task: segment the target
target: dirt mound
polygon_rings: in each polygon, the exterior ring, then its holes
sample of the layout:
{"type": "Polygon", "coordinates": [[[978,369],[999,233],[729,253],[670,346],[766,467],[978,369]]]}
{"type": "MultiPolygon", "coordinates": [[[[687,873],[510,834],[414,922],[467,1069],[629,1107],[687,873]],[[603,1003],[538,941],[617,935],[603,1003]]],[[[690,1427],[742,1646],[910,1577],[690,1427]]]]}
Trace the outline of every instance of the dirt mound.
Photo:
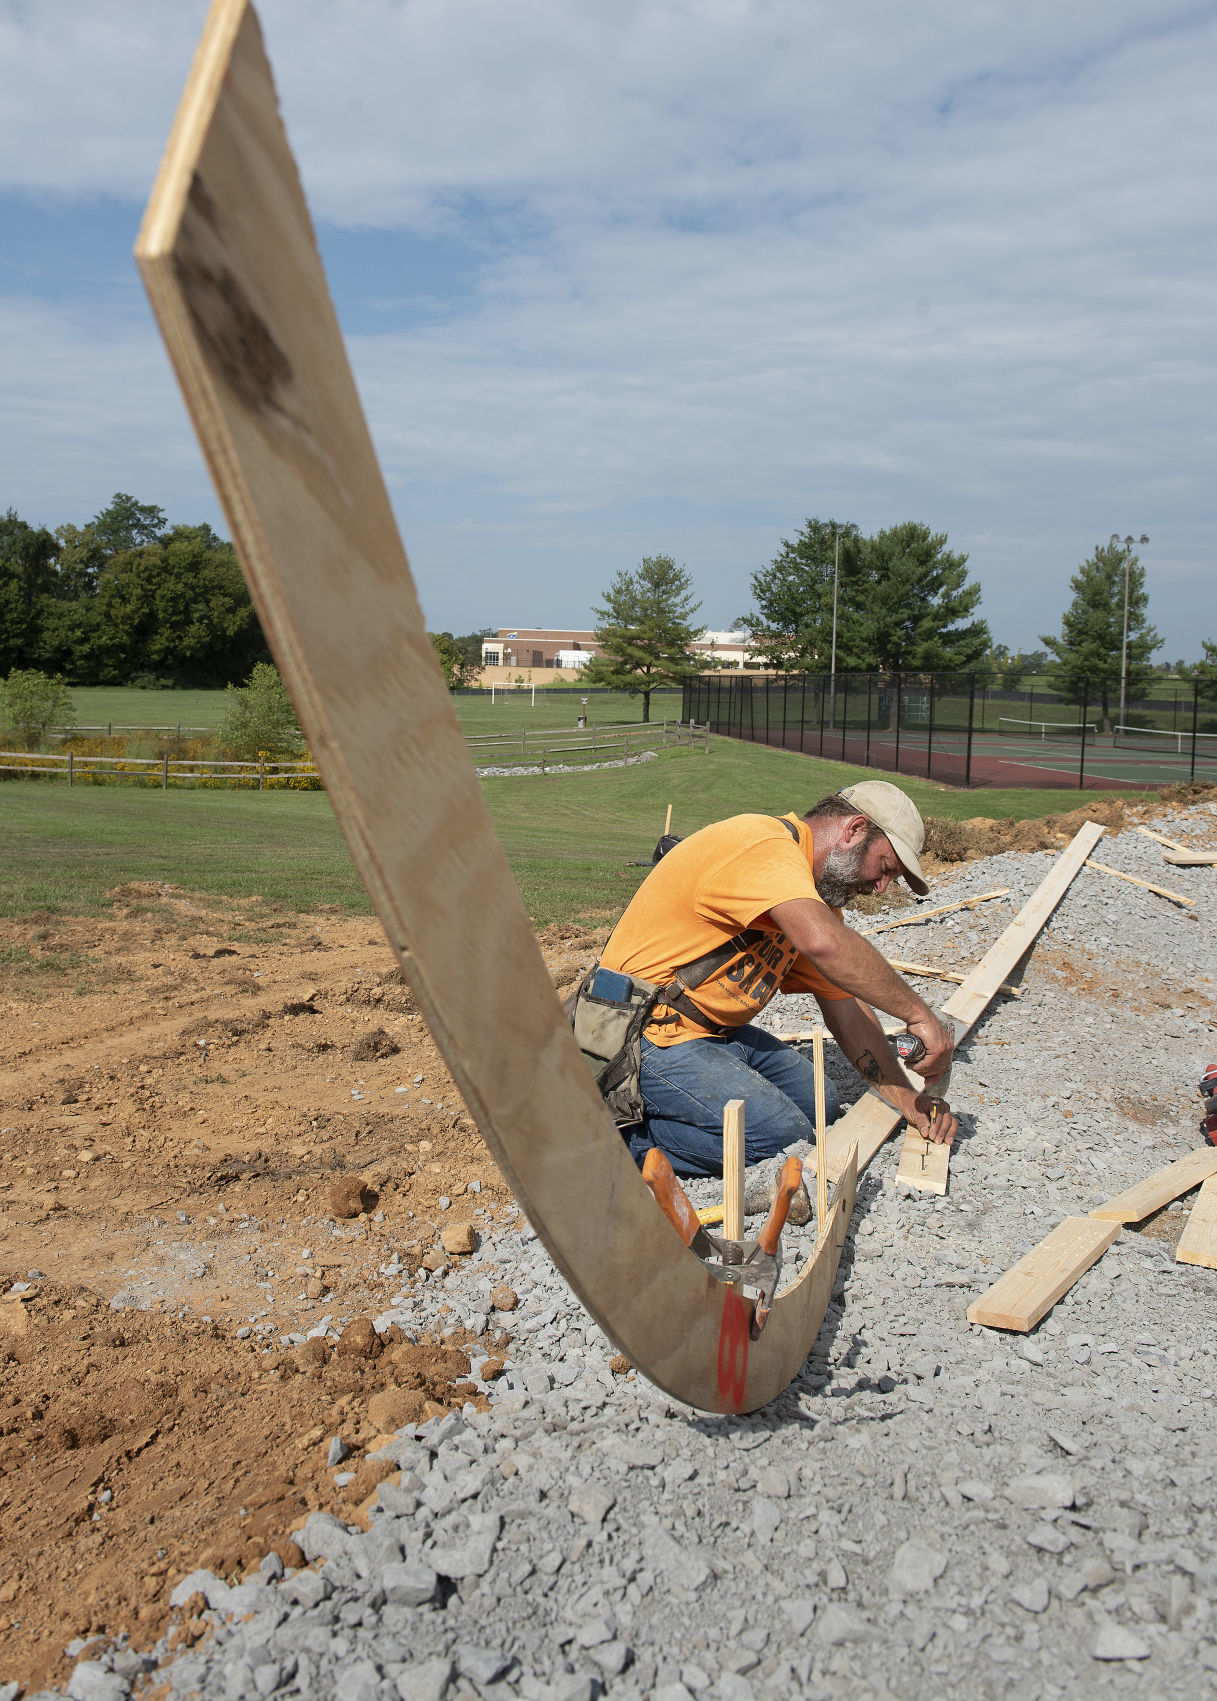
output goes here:
{"type": "Polygon", "coordinates": [[[979,816],[963,820],[925,816],[926,838],[923,864],[931,873],[944,866],[1010,851],[1025,852],[1059,849],[1062,839],[1071,838],[1087,820],[1098,822],[1114,833],[1147,821],[1181,804],[1217,798],[1217,786],[1198,780],[1163,789],[1156,802],[1128,804],[1118,794],[1098,794],[1082,808],[1037,819],[1019,820],[979,816]]]}
{"type": "MultiPolygon", "coordinates": [[[[337,1344],[316,1338],[298,1352],[264,1352],[255,1340],[235,1340],[230,1329],[206,1321],[113,1310],[85,1287],[43,1280],[31,1283],[32,1300],[0,1303],[0,1473],[0,1670],[35,1688],[67,1673],[59,1652],[71,1636],[128,1629],[138,1646],[148,1645],[163,1631],[174,1582],[201,1563],[230,1579],[249,1570],[313,1509],[325,1509],[349,1520],[391,1468],[363,1459],[363,1449],[383,1432],[386,1395],[409,1422],[476,1398],[464,1345],[407,1341],[398,1328],[377,1336],[368,1317],[351,1322],[337,1344]],[[330,1437],[338,1433],[353,1451],[342,1467],[355,1477],[340,1487],[326,1463],[330,1437]]],[[[27,1272],[10,1267],[0,1274],[4,1289],[27,1272]]]]}
{"type": "Polygon", "coordinates": [[[376,1028],[363,1035],[348,1050],[346,1055],[353,1063],[386,1059],[400,1053],[402,1047],[382,1028],[376,1028]]]}

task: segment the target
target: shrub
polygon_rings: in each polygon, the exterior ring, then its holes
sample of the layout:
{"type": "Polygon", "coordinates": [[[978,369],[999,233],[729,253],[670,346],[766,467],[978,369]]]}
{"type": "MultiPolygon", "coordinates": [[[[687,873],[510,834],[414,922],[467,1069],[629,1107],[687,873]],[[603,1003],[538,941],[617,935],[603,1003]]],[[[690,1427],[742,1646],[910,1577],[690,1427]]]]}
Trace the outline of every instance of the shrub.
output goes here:
{"type": "Polygon", "coordinates": [[[40,749],[47,732],[53,726],[74,725],[74,712],[69,690],[61,678],[49,676],[37,669],[13,669],[0,687],[0,727],[5,728],[5,736],[14,738],[22,749],[32,751],[40,749]]]}
{"type": "Polygon", "coordinates": [[[293,706],[276,668],[270,663],[259,663],[254,666],[247,684],[242,687],[229,686],[227,707],[219,732],[219,740],[228,755],[234,760],[255,761],[262,755],[269,757],[289,756],[299,750],[300,734],[293,706]]]}

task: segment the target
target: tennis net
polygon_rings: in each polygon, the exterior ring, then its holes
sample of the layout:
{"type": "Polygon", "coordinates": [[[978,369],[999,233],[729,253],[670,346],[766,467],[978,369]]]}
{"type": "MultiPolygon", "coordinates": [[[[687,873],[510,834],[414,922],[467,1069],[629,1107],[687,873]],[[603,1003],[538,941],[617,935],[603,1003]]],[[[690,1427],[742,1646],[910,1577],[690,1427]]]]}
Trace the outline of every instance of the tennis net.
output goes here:
{"type": "MultiPolygon", "coordinates": [[[[1191,729],[1177,730],[1115,725],[1113,743],[1116,748],[1150,749],[1176,755],[1191,755],[1193,735],[1191,729]]],[[[1217,759],[1217,733],[1196,733],[1195,738],[1197,755],[1206,759],[1217,759]]]]}
{"type": "Polygon", "coordinates": [[[1049,741],[1082,742],[1093,744],[1097,736],[1097,726],[1091,723],[1055,722],[1007,717],[998,718],[998,732],[1001,737],[1049,741]]]}

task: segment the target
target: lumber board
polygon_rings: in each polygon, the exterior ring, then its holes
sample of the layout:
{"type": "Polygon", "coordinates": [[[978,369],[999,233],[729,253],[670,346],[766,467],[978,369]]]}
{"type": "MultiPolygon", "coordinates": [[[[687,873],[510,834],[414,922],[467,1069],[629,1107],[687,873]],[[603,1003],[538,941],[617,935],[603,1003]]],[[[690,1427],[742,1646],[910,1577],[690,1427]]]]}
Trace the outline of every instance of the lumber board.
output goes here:
{"type": "Polygon", "coordinates": [[[1211,1177],[1202,1184],[1177,1247],[1175,1261],[1217,1269],[1217,1177],[1211,1177]]]}
{"type": "Polygon", "coordinates": [[[1195,900],[1131,875],[1102,863],[1093,861],[1088,865],[1095,871],[1118,878],[1178,904],[1194,908],[1195,900]]]}
{"type": "MultiPolygon", "coordinates": [[[[1099,823],[1086,822],[1061,854],[1030,899],[942,1008],[955,1022],[957,1044],[965,1037],[1030,947],[1105,830],[1099,823]]],[[[862,1172],[902,1120],[901,1115],[870,1090],[831,1127],[827,1147],[830,1178],[839,1174],[851,1149],[857,1148],[857,1171],[862,1172]]]]}
{"type": "Polygon", "coordinates": [[[927,910],[917,910],[861,931],[865,937],[896,928],[922,922],[949,913],[965,909],[971,909],[984,902],[1008,895],[1010,888],[999,888],[992,891],[927,910]]]}
{"type": "Polygon", "coordinates": [[[1137,826],[1137,832],[1175,851],[1186,851],[1188,847],[1177,841],[1163,835],[1144,826],[1137,826]]]}
{"type": "Polygon", "coordinates": [[[1217,851],[1178,850],[1180,851],[1163,851],[1163,862],[1178,867],[1217,867],[1217,851]]]}
{"type": "Polygon", "coordinates": [[[1139,1222],[1217,1173],[1217,1149],[1206,1145],[1171,1163],[1136,1185],[1091,1211],[1089,1215],[1097,1220],[1127,1222],[1139,1222]]]}
{"type": "Polygon", "coordinates": [[[776,1299],[763,1334],[750,1340],[754,1304],[714,1279],[659,1212],[596,1090],[559,1004],[490,816],[431,644],[342,341],[254,11],[244,0],[213,0],[135,249],[138,263],[266,633],[354,860],[429,1028],[490,1150],[566,1280],[607,1336],[657,1385],[678,1399],[714,1412],[752,1411],[778,1396],[802,1367],[826,1312],[854,1199],[855,1161],[841,1164],[826,1235],[798,1276],[776,1299]]]}
{"type": "MultiPolygon", "coordinates": [[[[889,965],[902,974],[918,974],[946,980],[962,985],[967,977],[960,972],[919,963],[888,958],[889,965]]],[[[1001,993],[1020,998],[1023,994],[1022,989],[1008,983],[1003,983],[996,989],[1001,993]]]]}
{"type": "Polygon", "coordinates": [[[966,1310],[969,1322],[1016,1332],[1030,1331],[1107,1249],[1121,1232],[1122,1224],[1098,1222],[1091,1218],[1068,1217],[966,1310]]]}
{"type": "Polygon", "coordinates": [[[899,1183],[940,1196],[947,1194],[951,1146],[945,1143],[929,1141],[910,1126],[906,1128],[896,1179],[899,1183]]]}

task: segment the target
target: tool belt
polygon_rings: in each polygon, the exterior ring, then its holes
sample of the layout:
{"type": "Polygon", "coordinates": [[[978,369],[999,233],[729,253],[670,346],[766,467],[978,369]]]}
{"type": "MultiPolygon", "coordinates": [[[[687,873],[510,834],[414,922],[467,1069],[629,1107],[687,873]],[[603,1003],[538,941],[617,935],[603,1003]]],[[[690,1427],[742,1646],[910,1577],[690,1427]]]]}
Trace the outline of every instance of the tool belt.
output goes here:
{"type": "Polygon", "coordinates": [[[717,1038],[733,1032],[733,1025],[716,1022],[699,1009],[688,995],[738,954],[765,939],[762,931],[748,928],[721,946],[673,972],[672,980],[660,988],[638,976],[619,975],[629,985],[624,997],[612,999],[597,995],[592,988],[600,966],[596,964],[564,1004],[578,1044],[606,1104],[620,1127],[640,1121],[645,1113],[640,1088],[641,1042],[643,1031],[649,1022],[672,1023],[683,1017],[717,1038]],[[673,1014],[653,1017],[656,1006],[663,1006],[673,1014]]]}

